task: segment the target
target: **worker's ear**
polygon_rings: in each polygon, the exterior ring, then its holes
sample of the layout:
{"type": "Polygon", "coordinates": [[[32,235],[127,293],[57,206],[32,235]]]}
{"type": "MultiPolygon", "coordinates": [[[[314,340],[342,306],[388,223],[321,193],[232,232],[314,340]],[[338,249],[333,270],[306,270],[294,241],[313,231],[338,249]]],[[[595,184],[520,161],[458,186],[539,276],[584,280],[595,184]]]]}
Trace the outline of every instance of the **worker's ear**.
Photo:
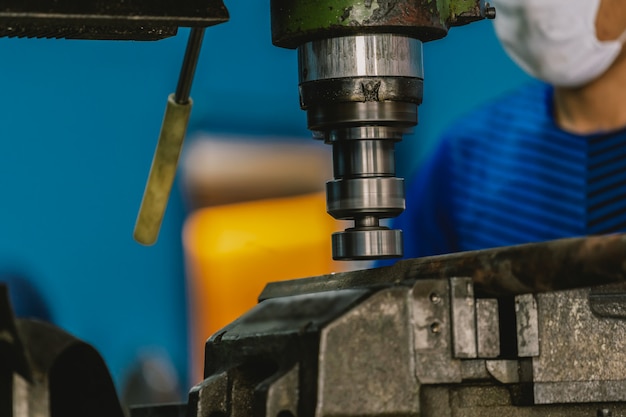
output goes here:
{"type": "Polygon", "coordinates": [[[597,38],[601,41],[610,41],[620,39],[623,44],[626,40],[626,8],[624,5],[623,0],[601,0],[595,24],[596,24],[596,32],[597,38]]]}

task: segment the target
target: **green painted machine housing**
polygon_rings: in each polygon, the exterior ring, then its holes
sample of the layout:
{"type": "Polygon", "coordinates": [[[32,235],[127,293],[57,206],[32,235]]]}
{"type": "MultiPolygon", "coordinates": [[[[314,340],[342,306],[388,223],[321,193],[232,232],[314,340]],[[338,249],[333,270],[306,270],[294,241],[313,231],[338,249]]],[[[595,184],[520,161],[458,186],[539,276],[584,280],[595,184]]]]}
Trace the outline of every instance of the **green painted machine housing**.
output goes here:
{"type": "Polygon", "coordinates": [[[445,37],[450,27],[462,25],[485,18],[490,9],[484,0],[271,0],[272,40],[277,47],[295,48],[302,44],[316,39],[372,33],[391,33],[404,34],[424,42],[445,37]]]}

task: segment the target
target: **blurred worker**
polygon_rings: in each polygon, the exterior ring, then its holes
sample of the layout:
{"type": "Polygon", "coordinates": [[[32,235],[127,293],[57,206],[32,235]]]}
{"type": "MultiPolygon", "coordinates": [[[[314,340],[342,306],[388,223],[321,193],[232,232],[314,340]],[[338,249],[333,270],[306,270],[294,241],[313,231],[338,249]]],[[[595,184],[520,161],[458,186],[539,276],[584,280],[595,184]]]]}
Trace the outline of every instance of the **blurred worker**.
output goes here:
{"type": "Polygon", "coordinates": [[[539,80],[473,112],[454,125],[443,137],[431,157],[409,182],[407,193],[407,211],[398,218],[394,226],[404,229],[406,258],[547,240],[565,237],[613,232],[626,230],[626,47],[626,4],[621,0],[497,0],[496,32],[507,53],[527,72],[539,80]]]}

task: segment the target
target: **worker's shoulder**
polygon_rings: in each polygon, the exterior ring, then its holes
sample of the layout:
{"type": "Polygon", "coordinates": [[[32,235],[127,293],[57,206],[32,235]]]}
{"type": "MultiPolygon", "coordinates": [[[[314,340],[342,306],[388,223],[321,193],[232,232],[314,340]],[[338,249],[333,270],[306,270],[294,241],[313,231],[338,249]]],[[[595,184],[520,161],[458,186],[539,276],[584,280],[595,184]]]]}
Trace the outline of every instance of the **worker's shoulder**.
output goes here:
{"type": "Polygon", "coordinates": [[[499,139],[510,135],[517,130],[529,130],[541,129],[552,124],[550,102],[552,87],[543,83],[532,81],[505,93],[479,106],[458,119],[448,127],[443,136],[448,141],[481,141],[499,139]]]}

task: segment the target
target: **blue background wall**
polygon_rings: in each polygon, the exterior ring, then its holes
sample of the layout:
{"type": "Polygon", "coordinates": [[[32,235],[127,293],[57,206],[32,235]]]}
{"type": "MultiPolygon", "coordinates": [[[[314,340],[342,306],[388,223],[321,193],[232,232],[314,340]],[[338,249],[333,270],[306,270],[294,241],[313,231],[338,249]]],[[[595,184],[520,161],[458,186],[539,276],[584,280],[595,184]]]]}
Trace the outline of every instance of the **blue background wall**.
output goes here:
{"type": "MultiPolygon", "coordinates": [[[[18,272],[32,279],[50,306],[54,321],[79,337],[94,344],[102,352],[118,384],[140,351],[157,345],[168,352],[185,382],[188,355],[184,272],[180,233],[186,212],[179,191],[173,193],[158,244],[145,248],[132,241],[132,230],[156,140],[167,95],[174,90],[188,31],[182,30],[178,37],[154,43],[0,39],[0,277],[8,271],[18,272]]],[[[240,0],[227,2],[232,22],[208,29],[192,95],[196,100],[190,129],[251,134],[308,137],[304,113],[298,109],[296,52],[273,47],[270,42],[269,1],[240,0]]],[[[431,148],[438,135],[451,121],[470,108],[522,82],[526,78],[505,56],[496,42],[489,21],[453,29],[448,38],[424,46],[425,90],[419,125],[414,134],[399,145],[399,172],[407,176],[431,148]]]]}

